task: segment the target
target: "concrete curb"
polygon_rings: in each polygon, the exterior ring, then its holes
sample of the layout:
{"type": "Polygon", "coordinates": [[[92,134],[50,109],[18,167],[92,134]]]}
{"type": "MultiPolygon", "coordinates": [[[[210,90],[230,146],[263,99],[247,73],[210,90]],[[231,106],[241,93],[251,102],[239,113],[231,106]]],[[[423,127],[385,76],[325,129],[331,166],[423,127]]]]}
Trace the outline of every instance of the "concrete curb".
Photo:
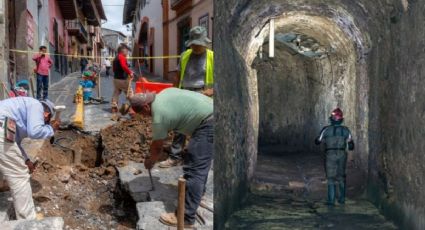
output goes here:
{"type": "Polygon", "coordinates": [[[73,120],[73,125],[81,129],[84,129],[84,108],[83,95],[83,91],[81,86],[79,86],[75,96],[76,107],[76,111],[73,120]]]}

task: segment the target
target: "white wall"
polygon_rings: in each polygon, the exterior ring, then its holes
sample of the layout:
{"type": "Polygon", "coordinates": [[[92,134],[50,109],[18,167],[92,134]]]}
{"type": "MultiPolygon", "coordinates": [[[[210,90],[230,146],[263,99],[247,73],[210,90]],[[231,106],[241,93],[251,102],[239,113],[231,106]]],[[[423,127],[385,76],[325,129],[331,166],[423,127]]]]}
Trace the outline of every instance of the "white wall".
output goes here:
{"type": "MultiPolygon", "coordinates": [[[[42,6],[39,11],[38,14],[33,15],[35,18],[37,24],[38,22],[38,29],[37,27],[38,33],[38,46],[39,46],[43,45],[48,47],[49,24],[49,9],[48,4],[49,0],[39,0],[42,4],[42,6]]],[[[38,1],[33,1],[36,2],[38,1]]]]}
{"type": "MultiPolygon", "coordinates": [[[[162,16],[162,5],[160,0],[148,0],[144,8],[140,10],[139,15],[140,13],[140,21],[137,22],[136,29],[137,27],[136,36],[134,37],[135,41],[133,42],[138,42],[137,39],[138,39],[141,27],[141,23],[144,17],[149,18],[149,26],[148,33],[150,33],[150,28],[155,28],[154,41],[154,51],[153,56],[163,56],[163,28],[162,21],[163,23],[162,16]]],[[[154,74],[161,76],[163,76],[163,59],[154,59],[154,74]]],[[[152,38],[147,38],[150,39],[152,38]]]]}

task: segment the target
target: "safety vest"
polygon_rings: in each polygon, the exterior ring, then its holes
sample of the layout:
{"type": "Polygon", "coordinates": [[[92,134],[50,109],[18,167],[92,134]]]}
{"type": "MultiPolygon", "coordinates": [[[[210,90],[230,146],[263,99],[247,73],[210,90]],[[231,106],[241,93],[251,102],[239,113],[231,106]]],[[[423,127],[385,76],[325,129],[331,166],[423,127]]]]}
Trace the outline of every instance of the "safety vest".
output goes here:
{"type": "MultiPolygon", "coordinates": [[[[209,87],[213,86],[214,72],[214,58],[213,51],[207,49],[206,65],[206,69],[205,86],[209,87]]],[[[182,54],[181,63],[181,68],[180,79],[179,88],[182,88],[182,85],[184,77],[187,64],[192,53],[192,49],[188,49],[182,54]]]]}

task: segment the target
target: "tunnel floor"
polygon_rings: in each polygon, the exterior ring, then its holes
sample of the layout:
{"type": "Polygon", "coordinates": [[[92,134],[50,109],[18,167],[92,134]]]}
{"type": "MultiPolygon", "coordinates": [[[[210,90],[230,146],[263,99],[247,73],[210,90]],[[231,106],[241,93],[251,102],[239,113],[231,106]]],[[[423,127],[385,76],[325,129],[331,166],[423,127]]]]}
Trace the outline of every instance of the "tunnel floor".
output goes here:
{"type": "Polygon", "coordinates": [[[374,205],[362,198],[364,178],[354,164],[347,164],[347,200],[345,206],[337,205],[331,208],[326,205],[326,182],[323,156],[319,154],[307,153],[282,153],[277,146],[260,147],[258,157],[257,166],[251,187],[251,191],[241,209],[233,214],[226,224],[226,229],[349,229],[368,229],[398,229],[393,223],[385,219],[374,205]]]}

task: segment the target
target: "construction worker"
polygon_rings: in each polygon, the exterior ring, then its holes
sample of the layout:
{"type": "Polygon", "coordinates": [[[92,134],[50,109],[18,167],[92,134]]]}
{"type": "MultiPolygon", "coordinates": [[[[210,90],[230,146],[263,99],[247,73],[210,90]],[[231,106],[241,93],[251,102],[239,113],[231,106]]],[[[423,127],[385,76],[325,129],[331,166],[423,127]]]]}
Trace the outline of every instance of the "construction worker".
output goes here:
{"type": "Polygon", "coordinates": [[[130,70],[128,66],[127,59],[129,48],[126,44],[122,43],[118,49],[118,54],[113,61],[114,82],[114,90],[112,98],[112,112],[113,114],[112,119],[117,121],[118,117],[117,115],[118,111],[118,102],[121,92],[124,92],[126,94],[129,89],[129,85],[134,77],[134,73],[130,70]]]}
{"type": "Polygon", "coordinates": [[[36,74],[36,83],[37,87],[36,98],[39,100],[45,100],[48,98],[49,78],[49,71],[53,63],[51,59],[47,54],[47,50],[46,46],[40,46],[39,49],[39,53],[34,55],[33,57],[33,61],[35,61],[36,65],[34,69],[34,73],[36,74]]]}
{"type": "MultiPolygon", "coordinates": [[[[178,78],[175,85],[182,89],[198,92],[211,97],[213,96],[213,77],[214,58],[213,51],[207,48],[211,41],[207,36],[207,32],[205,28],[200,26],[195,26],[190,31],[189,35],[190,37],[186,44],[189,49],[182,53],[178,69],[178,78]]],[[[182,160],[182,153],[186,140],[186,136],[179,133],[174,133],[174,137],[172,145],[169,152],[169,158],[159,164],[160,167],[165,168],[178,165],[182,160]]]]}
{"type": "Polygon", "coordinates": [[[332,111],[330,118],[330,125],[323,128],[319,136],[315,141],[316,145],[320,145],[324,139],[326,154],[326,162],[325,167],[328,186],[328,198],[327,205],[333,206],[335,202],[336,190],[336,183],[338,183],[339,191],[338,203],[343,204],[345,203],[346,184],[346,179],[347,149],[347,145],[350,151],[354,150],[354,142],[350,130],[346,127],[342,125],[343,121],[343,113],[341,109],[337,108],[332,111]]]}
{"type": "Polygon", "coordinates": [[[7,182],[10,188],[17,219],[35,219],[36,215],[32,196],[32,192],[30,184],[30,175],[35,169],[34,165],[27,155],[21,144],[22,140],[27,137],[33,139],[45,139],[54,135],[54,130],[59,129],[60,121],[53,121],[50,125],[50,119],[54,116],[55,112],[53,103],[47,100],[41,101],[28,97],[16,97],[0,101],[0,170],[7,182]]]}
{"type": "MultiPolygon", "coordinates": [[[[137,94],[129,99],[133,111],[146,116],[151,116],[153,120],[152,135],[152,142],[150,150],[150,157],[145,160],[144,164],[147,169],[151,169],[154,165],[162,151],[164,142],[167,138],[168,132],[174,130],[192,137],[188,145],[188,151],[185,156],[183,170],[186,181],[185,206],[185,227],[192,227],[195,221],[195,215],[201,201],[205,188],[213,156],[214,119],[213,114],[213,101],[210,97],[186,90],[174,88],[169,88],[156,95],[148,93],[144,94],[137,94]]],[[[172,226],[177,226],[177,218],[174,212],[162,214],[160,220],[164,224],[172,226]]]]}

